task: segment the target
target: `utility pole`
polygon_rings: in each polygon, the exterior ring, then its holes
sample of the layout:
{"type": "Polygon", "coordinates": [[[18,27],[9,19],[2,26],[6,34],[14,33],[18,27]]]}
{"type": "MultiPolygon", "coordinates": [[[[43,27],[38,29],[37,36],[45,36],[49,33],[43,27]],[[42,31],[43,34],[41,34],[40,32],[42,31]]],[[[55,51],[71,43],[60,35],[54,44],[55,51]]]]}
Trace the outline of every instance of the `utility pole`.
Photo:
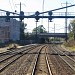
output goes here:
{"type": "Polygon", "coordinates": [[[54,24],[54,34],[55,32],[55,22],[54,24]]]}
{"type": "Polygon", "coordinates": [[[19,5],[20,7],[20,13],[21,11],[21,5],[22,5],[20,1],[20,4],[16,4],[14,5],[19,5]]]}
{"type": "Polygon", "coordinates": [[[20,3],[20,13],[21,11],[21,1],[20,3]]]}
{"type": "MultiPolygon", "coordinates": [[[[21,32],[21,24],[22,20],[20,18],[20,41],[22,39],[21,32]]],[[[21,13],[21,5],[22,5],[20,1],[20,4],[16,4],[16,5],[20,5],[20,15],[21,13]]]]}
{"type": "MultiPolygon", "coordinates": [[[[68,21],[66,17],[65,20],[65,28],[66,38],[66,42],[68,38],[67,33],[67,21],[68,21]]],[[[62,4],[66,4],[66,9],[65,16],[67,16],[68,8],[67,10],[68,6],[67,8],[68,4],[71,4],[66,1],[66,3],[62,3],[62,4]]]]}
{"type": "Polygon", "coordinates": [[[36,23],[36,41],[37,39],[37,21],[36,23]]]}
{"type": "MultiPolygon", "coordinates": [[[[55,22],[54,24],[54,35],[55,33],[55,22]]],[[[54,44],[55,42],[55,36],[54,38],[54,44]]]]}
{"type": "MultiPolygon", "coordinates": [[[[44,0],[43,1],[42,8],[42,12],[44,12],[44,0]]],[[[43,16],[42,18],[42,22],[41,22],[43,26],[43,16]]],[[[44,14],[41,15],[44,16],[44,14]]]]}
{"type": "Polygon", "coordinates": [[[20,11],[21,13],[21,9],[22,7],[21,8],[22,5],[26,6],[24,3],[23,5],[20,1],[20,4],[14,4],[16,5],[20,5],[20,11]]]}
{"type": "MultiPolygon", "coordinates": [[[[20,41],[22,39],[21,32],[21,18],[20,21],[20,41]]],[[[21,1],[20,3],[20,14],[21,12],[21,1]]]]}
{"type": "Polygon", "coordinates": [[[49,18],[48,20],[48,34],[49,32],[49,18]]]}
{"type": "MultiPolygon", "coordinates": [[[[67,33],[67,21],[68,21],[66,17],[65,20],[65,27],[66,31],[65,29],[66,35],[66,42],[67,40],[67,36],[68,38],[67,33]]],[[[68,4],[66,0],[66,9],[65,16],[67,16],[67,4],[68,4]]]]}

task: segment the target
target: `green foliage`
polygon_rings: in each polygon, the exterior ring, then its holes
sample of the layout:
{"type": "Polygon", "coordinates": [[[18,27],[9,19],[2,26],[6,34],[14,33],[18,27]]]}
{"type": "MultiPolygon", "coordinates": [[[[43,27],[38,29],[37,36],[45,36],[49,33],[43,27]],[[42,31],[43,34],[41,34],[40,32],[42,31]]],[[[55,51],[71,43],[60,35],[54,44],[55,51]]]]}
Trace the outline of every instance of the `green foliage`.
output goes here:
{"type": "Polygon", "coordinates": [[[75,47],[75,41],[72,39],[70,39],[66,42],[64,42],[64,46],[69,47],[75,47]]]}
{"type": "Polygon", "coordinates": [[[31,37],[29,33],[27,33],[29,32],[25,33],[25,39],[27,40],[31,37]]]}
{"type": "Polygon", "coordinates": [[[70,31],[68,35],[69,39],[74,39],[74,36],[72,31],[71,32],[70,31]]]}
{"type": "Polygon", "coordinates": [[[72,32],[75,33],[75,19],[70,22],[72,32]]]}
{"type": "Polygon", "coordinates": [[[36,29],[37,31],[37,33],[47,33],[46,29],[42,26],[44,25],[39,25],[38,27],[33,29],[32,32],[34,34],[36,34],[36,29]]]}
{"type": "Polygon", "coordinates": [[[25,35],[24,30],[27,28],[24,28],[28,25],[23,23],[25,22],[21,22],[20,25],[20,40],[24,40],[25,39],[25,35]]]}
{"type": "Polygon", "coordinates": [[[64,42],[64,45],[68,47],[74,47],[75,45],[75,40],[74,42],[75,38],[75,19],[71,20],[71,21],[68,27],[69,32],[68,35],[69,39],[66,41],[68,42],[64,42]]]}
{"type": "Polygon", "coordinates": [[[75,19],[74,19],[72,20],[71,21],[69,27],[68,25],[69,34],[69,38],[74,38],[75,41],[75,19]]]}

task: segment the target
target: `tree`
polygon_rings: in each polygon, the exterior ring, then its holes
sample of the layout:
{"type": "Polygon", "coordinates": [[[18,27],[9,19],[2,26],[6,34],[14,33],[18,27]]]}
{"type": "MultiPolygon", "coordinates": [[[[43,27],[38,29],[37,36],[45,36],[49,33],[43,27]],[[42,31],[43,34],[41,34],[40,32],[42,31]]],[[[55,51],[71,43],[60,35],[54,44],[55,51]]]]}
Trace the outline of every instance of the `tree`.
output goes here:
{"type": "Polygon", "coordinates": [[[24,31],[26,28],[27,24],[24,24],[24,22],[20,22],[20,40],[24,40],[25,39],[25,35],[24,31]]]}
{"type": "Polygon", "coordinates": [[[37,33],[47,33],[46,29],[42,26],[44,25],[39,25],[38,27],[33,29],[32,32],[34,34],[36,34],[36,30],[37,28],[37,33]]]}
{"type": "Polygon", "coordinates": [[[72,34],[70,35],[71,37],[73,33],[74,39],[75,41],[75,19],[74,19],[72,20],[71,21],[68,27],[69,31],[69,34],[72,34]]]}
{"type": "Polygon", "coordinates": [[[38,27],[33,29],[32,32],[32,33],[35,37],[36,34],[35,40],[37,41],[35,42],[44,43],[46,39],[49,39],[47,38],[43,38],[45,37],[40,38],[36,35],[42,33],[47,33],[46,29],[42,26],[44,25],[39,25],[38,27]],[[37,29],[37,34],[36,32],[37,29]],[[37,37],[38,37],[38,38],[37,39],[37,37]]]}

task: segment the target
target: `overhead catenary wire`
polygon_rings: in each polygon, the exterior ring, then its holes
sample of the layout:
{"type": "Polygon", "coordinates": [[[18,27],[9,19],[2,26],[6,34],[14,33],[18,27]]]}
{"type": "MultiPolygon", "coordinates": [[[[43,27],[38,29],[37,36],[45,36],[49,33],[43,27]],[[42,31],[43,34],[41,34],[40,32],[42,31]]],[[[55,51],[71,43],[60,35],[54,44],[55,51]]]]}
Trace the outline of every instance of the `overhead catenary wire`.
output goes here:
{"type": "Polygon", "coordinates": [[[12,1],[12,3],[15,10],[15,8],[16,7],[13,0],[12,1]]]}
{"type": "MultiPolygon", "coordinates": [[[[1,9],[0,10],[1,11],[6,12],[10,12],[8,13],[12,14],[21,15],[16,12],[13,12],[1,9]]],[[[11,0],[9,0],[9,4],[10,4],[12,10],[13,10],[12,5],[10,1],[11,0]]],[[[12,1],[12,2],[14,6],[15,9],[15,6],[13,0],[12,1]]]]}
{"type": "Polygon", "coordinates": [[[55,11],[63,9],[70,7],[75,6],[75,4],[72,5],[64,7],[51,10],[39,13],[42,14],[47,13],[51,11],[55,11]]]}
{"type": "Polygon", "coordinates": [[[10,0],[9,1],[9,3],[12,10],[13,10],[10,0]]]}
{"type": "Polygon", "coordinates": [[[11,12],[6,10],[0,9],[0,11],[8,12],[12,14],[21,15],[14,12],[11,12]]]}
{"type": "MultiPolygon", "coordinates": [[[[39,15],[42,14],[47,13],[51,11],[57,11],[55,10],[65,9],[66,8],[75,6],[75,4],[65,7],[55,9],[43,12],[39,13],[39,15]]],[[[0,9],[0,11],[9,12],[13,14],[20,15],[20,14],[13,12],[8,11],[0,9]]],[[[35,14],[31,15],[28,16],[35,16],[35,14]]]]}
{"type": "MultiPolygon", "coordinates": [[[[44,12],[44,0],[43,0],[42,7],[42,12],[44,12]]],[[[42,18],[42,22],[41,22],[43,25],[43,16],[42,18]]],[[[44,14],[41,15],[44,16],[44,14]]]]}
{"type": "MultiPolygon", "coordinates": [[[[42,14],[47,13],[51,11],[55,11],[67,8],[75,6],[75,4],[65,7],[55,9],[43,12],[40,12],[39,15],[42,14]]],[[[35,16],[35,14],[31,15],[29,16],[35,16]]]]}

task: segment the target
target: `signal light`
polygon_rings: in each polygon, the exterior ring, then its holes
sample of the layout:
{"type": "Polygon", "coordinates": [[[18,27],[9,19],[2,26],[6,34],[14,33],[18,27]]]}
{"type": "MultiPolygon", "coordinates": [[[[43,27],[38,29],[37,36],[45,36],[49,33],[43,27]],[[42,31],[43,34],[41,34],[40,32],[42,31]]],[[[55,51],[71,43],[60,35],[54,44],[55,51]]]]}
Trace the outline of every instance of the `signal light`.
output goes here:
{"type": "Polygon", "coordinates": [[[35,15],[36,22],[38,22],[39,18],[39,11],[37,11],[36,10],[35,15]]]}
{"type": "Polygon", "coordinates": [[[22,10],[20,13],[20,20],[22,21],[24,19],[23,15],[24,17],[24,12],[22,10]]]}
{"type": "Polygon", "coordinates": [[[52,13],[53,15],[52,11],[49,11],[48,13],[49,17],[50,18],[48,18],[51,23],[52,21],[52,13]]]}
{"type": "Polygon", "coordinates": [[[10,16],[9,18],[10,12],[6,12],[6,16],[7,16],[5,20],[6,22],[10,22],[10,16]]]}

